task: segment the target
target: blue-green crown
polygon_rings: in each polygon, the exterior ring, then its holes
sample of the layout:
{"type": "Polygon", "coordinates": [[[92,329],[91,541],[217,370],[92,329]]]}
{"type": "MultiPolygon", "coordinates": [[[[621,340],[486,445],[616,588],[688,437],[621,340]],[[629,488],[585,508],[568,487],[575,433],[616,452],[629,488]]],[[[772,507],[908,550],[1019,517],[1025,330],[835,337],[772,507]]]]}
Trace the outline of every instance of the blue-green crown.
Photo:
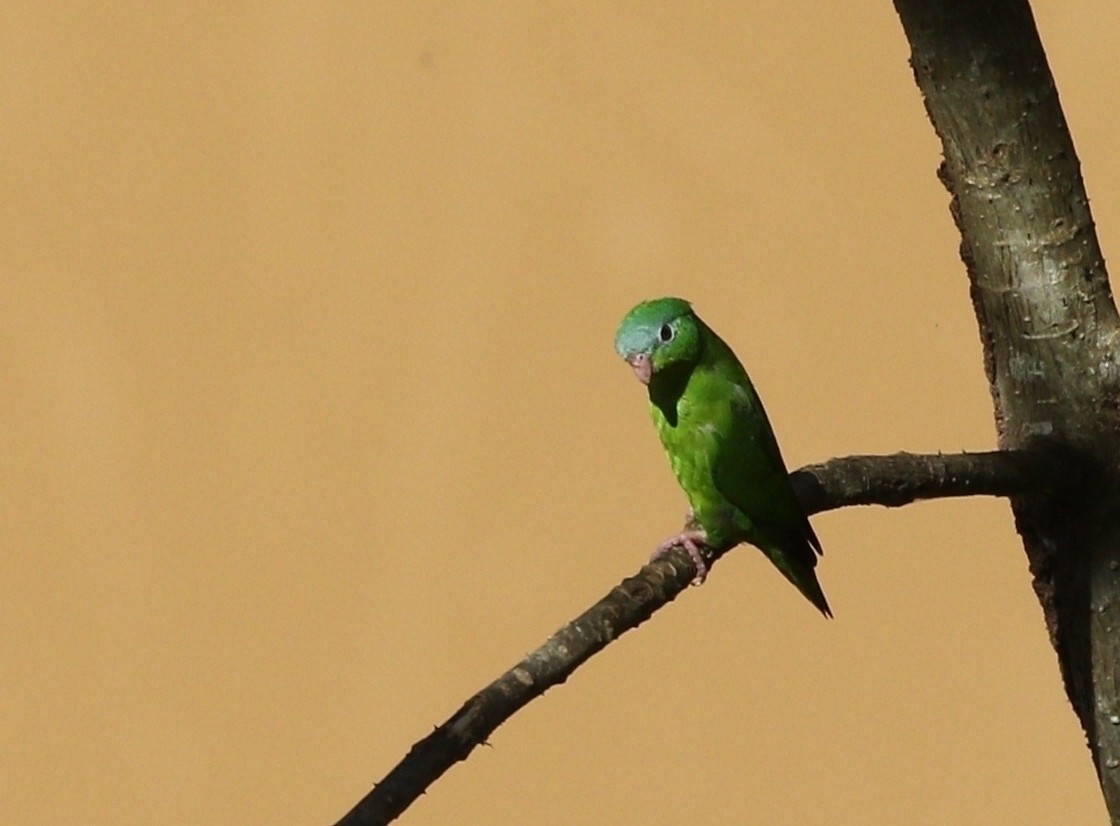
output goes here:
{"type": "Polygon", "coordinates": [[[688,301],[677,297],[663,297],[642,302],[630,310],[623,319],[618,329],[615,340],[615,347],[620,356],[628,359],[638,353],[649,352],[657,341],[658,332],[663,325],[668,324],[683,315],[692,313],[691,306],[688,301]]]}

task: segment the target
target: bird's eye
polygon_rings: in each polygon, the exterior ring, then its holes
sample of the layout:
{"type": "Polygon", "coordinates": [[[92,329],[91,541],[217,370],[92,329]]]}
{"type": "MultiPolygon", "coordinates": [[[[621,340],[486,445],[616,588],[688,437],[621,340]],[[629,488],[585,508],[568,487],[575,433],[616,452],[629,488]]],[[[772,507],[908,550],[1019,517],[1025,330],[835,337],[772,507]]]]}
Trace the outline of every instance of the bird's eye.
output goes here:
{"type": "Polygon", "coordinates": [[[667,342],[671,341],[674,335],[674,330],[670,325],[666,324],[659,329],[659,337],[661,342],[667,342]]]}

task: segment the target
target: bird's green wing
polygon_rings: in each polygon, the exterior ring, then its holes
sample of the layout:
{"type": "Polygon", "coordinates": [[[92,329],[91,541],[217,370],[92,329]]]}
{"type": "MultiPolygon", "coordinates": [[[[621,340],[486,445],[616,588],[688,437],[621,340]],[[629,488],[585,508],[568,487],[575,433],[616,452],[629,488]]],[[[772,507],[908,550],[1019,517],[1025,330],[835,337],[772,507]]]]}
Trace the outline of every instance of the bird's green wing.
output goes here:
{"type": "Polygon", "coordinates": [[[795,494],[775,437],[760,399],[737,359],[728,351],[729,363],[721,363],[697,389],[713,403],[723,407],[723,415],[715,416],[717,449],[712,459],[712,478],[720,494],[739,511],[741,519],[739,527],[747,541],[758,546],[796,587],[824,613],[831,614],[813,571],[821,546],[795,494]]]}
{"type": "Polygon", "coordinates": [[[797,529],[806,536],[811,551],[819,550],[819,543],[794,493],[783,458],[762,404],[749,381],[736,382],[718,377],[724,387],[718,390],[725,397],[730,415],[725,416],[717,433],[718,446],[712,468],[713,478],[720,493],[740,510],[758,527],[797,529]]]}

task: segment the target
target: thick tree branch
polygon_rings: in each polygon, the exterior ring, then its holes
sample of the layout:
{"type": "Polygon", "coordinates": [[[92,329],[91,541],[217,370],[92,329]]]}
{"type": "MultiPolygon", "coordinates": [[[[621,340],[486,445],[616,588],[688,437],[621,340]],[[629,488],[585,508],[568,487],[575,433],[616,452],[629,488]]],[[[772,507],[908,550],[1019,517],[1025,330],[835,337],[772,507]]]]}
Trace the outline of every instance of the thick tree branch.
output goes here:
{"type": "MultiPolygon", "coordinates": [[[[415,744],[406,756],[374,789],[338,822],[337,826],[372,826],[391,822],[451,766],[464,759],[510,716],[551,687],[563,683],[575,669],[623,633],[636,627],[686,589],[696,572],[686,552],[679,549],[658,562],[645,565],[637,574],[623,581],[589,609],[555,633],[543,645],[474,696],[429,735],[415,744]]],[[[962,454],[859,456],[839,458],[798,470],[790,476],[807,512],[812,514],[851,505],[899,506],[921,499],[978,495],[1011,496],[1060,486],[1072,464],[1044,451],[1025,450],[962,454]]]]}
{"type": "Polygon", "coordinates": [[[1087,736],[1112,822],[1120,826],[1120,449],[1120,327],[1075,150],[1027,0],[893,0],[912,50],[911,64],[929,116],[943,146],[944,164],[938,174],[952,195],[950,211],[958,227],[994,405],[999,447],[1012,450],[1038,440],[1066,446],[1092,462],[1092,482],[1081,486],[1081,496],[1015,495],[1011,503],[1069,698],[1087,736]]]}

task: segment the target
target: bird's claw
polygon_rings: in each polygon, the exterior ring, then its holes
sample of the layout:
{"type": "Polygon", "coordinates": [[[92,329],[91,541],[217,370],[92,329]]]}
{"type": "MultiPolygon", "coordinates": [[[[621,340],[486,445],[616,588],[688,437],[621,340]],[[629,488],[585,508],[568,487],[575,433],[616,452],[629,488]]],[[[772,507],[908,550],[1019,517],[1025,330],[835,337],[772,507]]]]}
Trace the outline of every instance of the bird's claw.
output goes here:
{"type": "Polygon", "coordinates": [[[654,562],[660,559],[677,547],[683,547],[693,562],[696,569],[696,573],[690,584],[695,586],[703,583],[708,575],[708,567],[700,548],[707,545],[707,534],[701,530],[685,530],[661,543],[651,556],[650,561],[654,562]]]}

